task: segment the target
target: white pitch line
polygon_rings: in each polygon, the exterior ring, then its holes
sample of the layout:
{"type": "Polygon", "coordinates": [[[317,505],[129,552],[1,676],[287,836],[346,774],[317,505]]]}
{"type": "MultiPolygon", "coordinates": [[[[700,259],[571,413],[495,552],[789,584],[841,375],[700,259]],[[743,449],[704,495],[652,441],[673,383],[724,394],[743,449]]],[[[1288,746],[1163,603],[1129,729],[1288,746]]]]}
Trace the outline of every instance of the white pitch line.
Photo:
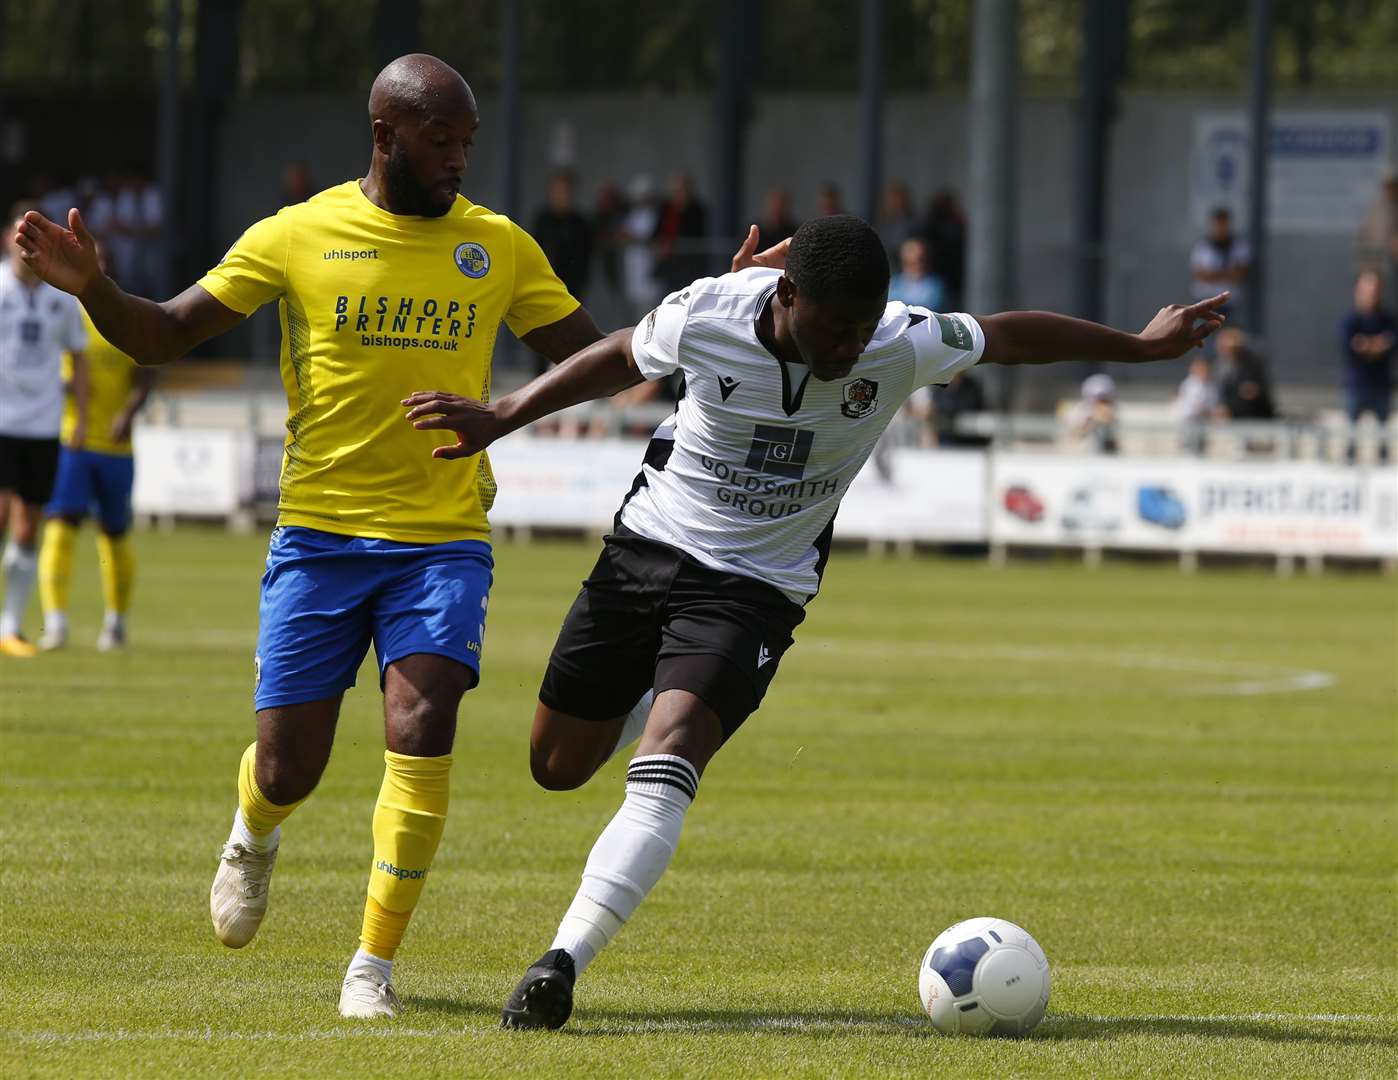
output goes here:
{"type": "MultiPolygon", "coordinates": [[[[15,1042],[38,1045],[159,1041],[226,1042],[308,1042],[366,1038],[423,1039],[472,1035],[472,1028],[430,1028],[349,1026],[298,1032],[252,1031],[216,1031],[211,1028],[180,1030],[173,1029],[60,1032],[4,1032],[4,1037],[15,1042]]],[[[885,1031],[895,1028],[931,1030],[926,1021],[916,1016],[869,1019],[854,1017],[844,1019],[773,1016],[726,1020],[657,1019],[632,1022],[605,1022],[579,1025],[579,1030],[595,1035],[788,1031],[823,1033],[885,1031]]],[[[1334,1024],[1365,1024],[1394,1023],[1394,1017],[1365,1014],[1292,1014],[1269,1012],[1218,1015],[1154,1014],[1109,1016],[1101,1015],[1049,1015],[1042,1024],[1045,1029],[1081,1023],[1103,1025],[1129,1025],[1143,1022],[1218,1025],[1243,1023],[1334,1024]]]]}
{"type": "MultiPolygon", "coordinates": [[[[1073,664],[1073,686],[1082,686],[1091,663],[1127,670],[1159,670],[1224,678],[1223,682],[1172,688],[1168,692],[1184,696],[1220,695],[1242,696],[1313,691],[1335,685],[1337,677],[1329,672],[1239,661],[1226,661],[1170,654],[1027,646],[973,646],[901,641],[866,640],[853,642],[830,638],[802,637],[808,649],[796,656],[809,655],[810,647],[835,650],[844,655],[857,654],[883,658],[892,653],[935,660],[941,658],[1015,660],[1031,663],[1048,661],[1073,664]]],[[[1051,689],[1035,683],[1035,693],[1051,689]]]]}

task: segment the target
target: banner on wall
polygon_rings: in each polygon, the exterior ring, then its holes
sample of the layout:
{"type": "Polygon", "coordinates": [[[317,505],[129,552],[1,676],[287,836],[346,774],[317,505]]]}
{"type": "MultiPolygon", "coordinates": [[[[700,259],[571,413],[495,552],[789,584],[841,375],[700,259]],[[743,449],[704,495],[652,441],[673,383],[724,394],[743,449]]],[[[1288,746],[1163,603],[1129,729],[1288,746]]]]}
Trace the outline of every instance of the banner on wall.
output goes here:
{"type": "MultiPolygon", "coordinates": [[[[1351,233],[1358,227],[1368,206],[1377,197],[1385,168],[1389,165],[1391,150],[1390,118],[1386,112],[1374,110],[1276,110],[1269,127],[1268,216],[1270,229],[1280,232],[1321,233],[1351,233]]],[[[1250,179],[1250,156],[1247,117],[1241,110],[1201,113],[1195,121],[1190,214],[1199,228],[1215,208],[1230,208],[1239,230],[1247,220],[1250,179]]]]}
{"type": "MultiPolygon", "coordinates": [[[[874,540],[985,541],[986,460],[983,453],[902,449],[872,459],[847,491],[834,526],[836,537],[874,540]]],[[[645,444],[634,440],[570,440],[520,437],[504,439],[489,450],[499,491],[489,517],[496,526],[608,529],[641,466],[645,444]]]]}
{"type": "Polygon", "coordinates": [[[993,457],[990,502],[990,536],[997,543],[1310,555],[1398,556],[1398,470],[1360,469],[1317,463],[1271,462],[1241,463],[1175,459],[1089,458],[1056,455],[1004,453],[993,457]]]}
{"type": "Polygon", "coordinates": [[[253,502],[255,440],[250,432],[238,430],[141,426],[132,434],[135,463],[133,510],[141,514],[222,517],[233,513],[253,502]]]}
{"type": "Polygon", "coordinates": [[[983,542],[987,539],[985,492],[987,473],[985,453],[974,450],[943,450],[899,449],[873,457],[847,491],[836,519],[834,533],[837,538],[898,541],[983,542]]]}

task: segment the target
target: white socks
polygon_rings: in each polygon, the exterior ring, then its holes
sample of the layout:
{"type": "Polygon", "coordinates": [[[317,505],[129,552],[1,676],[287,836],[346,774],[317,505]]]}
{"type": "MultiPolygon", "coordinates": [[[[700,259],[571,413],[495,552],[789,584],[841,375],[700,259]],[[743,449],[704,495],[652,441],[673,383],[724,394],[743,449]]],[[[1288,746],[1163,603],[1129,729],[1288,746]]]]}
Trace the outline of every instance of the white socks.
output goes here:
{"type": "Polygon", "coordinates": [[[261,853],[271,850],[279,845],[280,833],[280,825],[269,835],[259,836],[251,831],[246,824],[239,808],[235,813],[234,823],[229,839],[229,843],[237,843],[252,851],[261,853]]]}
{"type": "Polygon", "coordinates": [[[0,565],[4,572],[4,591],[3,606],[0,610],[0,637],[17,636],[20,632],[21,623],[37,577],[38,556],[34,547],[22,547],[12,540],[7,545],[0,565]]]}
{"type": "Polygon", "coordinates": [[[125,626],[125,614],[118,612],[109,610],[104,613],[103,627],[104,631],[118,633],[124,630],[125,626]]]}
{"type": "Polygon", "coordinates": [[[564,948],[572,955],[578,975],[606,945],[658,881],[676,849],[684,817],[697,791],[698,775],[693,765],[679,756],[662,754],[634,758],[628,768],[625,800],[616,815],[600,835],[589,856],[579,890],[562,921],[550,949],[564,948]]]}
{"type": "Polygon", "coordinates": [[[605,760],[609,761],[622,750],[638,740],[643,732],[654,701],[654,690],[649,688],[627,714],[616,744],[605,760]]]}
{"type": "Polygon", "coordinates": [[[354,954],[346,972],[346,980],[358,971],[371,971],[381,974],[385,982],[390,981],[394,962],[373,955],[360,948],[354,954]]]}

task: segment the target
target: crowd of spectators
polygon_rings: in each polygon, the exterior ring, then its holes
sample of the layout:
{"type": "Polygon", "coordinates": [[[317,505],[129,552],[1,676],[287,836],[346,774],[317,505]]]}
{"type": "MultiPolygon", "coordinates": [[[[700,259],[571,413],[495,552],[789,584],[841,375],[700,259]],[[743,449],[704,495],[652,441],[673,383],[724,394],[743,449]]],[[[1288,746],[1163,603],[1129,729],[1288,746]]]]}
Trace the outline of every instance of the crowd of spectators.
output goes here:
{"type": "Polygon", "coordinates": [[[111,276],[130,292],[152,297],[162,290],[161,237],[165,212],[160,190],[140,163],[133,163],[98,178],[89,176],[63,182],[42,174],[34,177],[30,185],[29,197],[46,217],[66,225],[70,208],[79,209],[89,230],[105,247],[111,276]]]}

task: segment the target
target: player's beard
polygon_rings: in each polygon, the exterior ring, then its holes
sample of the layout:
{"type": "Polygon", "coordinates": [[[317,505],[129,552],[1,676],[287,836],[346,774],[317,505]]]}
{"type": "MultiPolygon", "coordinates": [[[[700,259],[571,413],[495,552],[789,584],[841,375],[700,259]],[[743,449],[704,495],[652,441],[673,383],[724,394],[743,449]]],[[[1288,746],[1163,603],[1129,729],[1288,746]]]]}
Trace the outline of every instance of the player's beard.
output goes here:
{"type": "Polygon", "coordinates": [[[386,159],[384,175],[389,202],[395,214],[429,217],[433,218],[443,216],[451,209],[451,204],[440,206],[433,203],[427,190],[423,188],[416,178],[405,152],[397,150],[386,159]]]}

